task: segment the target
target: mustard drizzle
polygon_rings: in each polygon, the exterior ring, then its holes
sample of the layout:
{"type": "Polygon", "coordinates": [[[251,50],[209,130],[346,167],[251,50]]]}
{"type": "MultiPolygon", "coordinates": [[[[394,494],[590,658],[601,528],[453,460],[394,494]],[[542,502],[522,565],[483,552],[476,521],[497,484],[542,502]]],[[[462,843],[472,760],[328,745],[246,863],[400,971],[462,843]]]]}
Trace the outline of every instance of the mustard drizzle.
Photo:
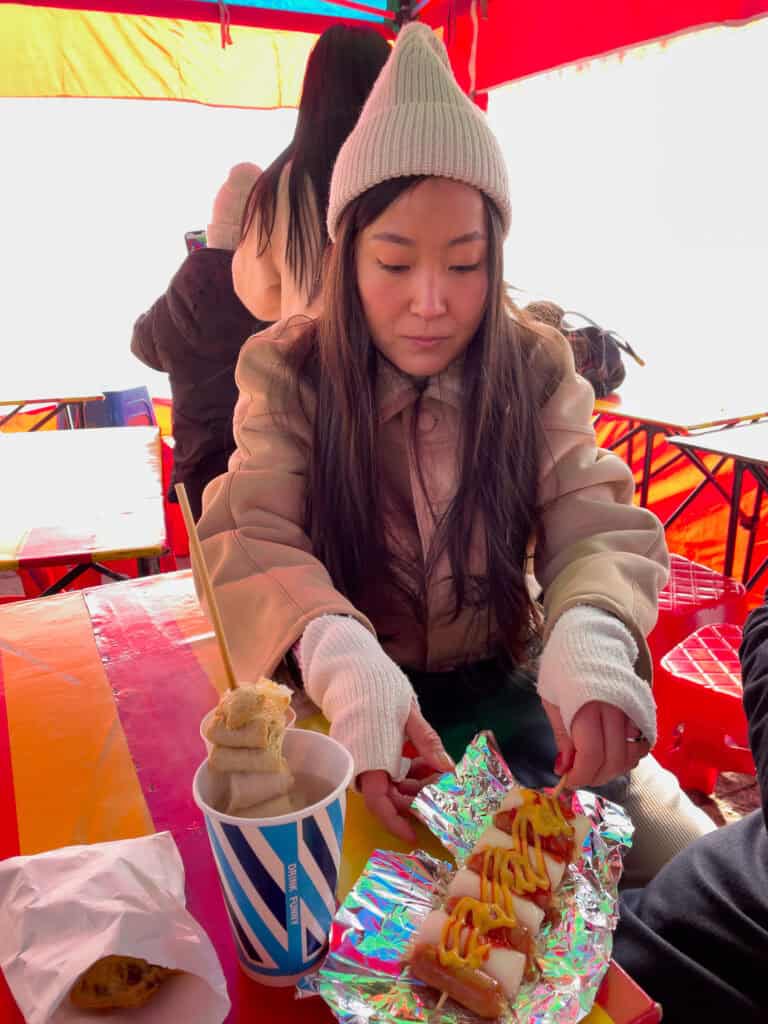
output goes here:
{"type": "Polygon", "coordinates": [[[510,849],[492,847],[484,849],[481,876],[481,899],[498,903],[507,910],[512,907],[511,893],[520,895],[550,888],[550,881],[546,868],[541,841],[542,837],[562,835],[570,837],[574,836],[574,828],[564,815],[559,801],[531,790],[522,789],[523,804],[515,810],[511,834],[514,846],[510,849]]]}
{"type": "Polygon", "coordinates": [[[498,905],[481,901],[467,896],[460,899],[444,924],[438,949],[438,955],[441,965],[448,967],[466,967],[479,968],[487,958],[491,948],[487,933],[499,928],[516,926],[517,920],[514,914],[508,914],[498,905]],[[472,924],[467,923],[471,917],[472,924]]]}
{"type": "Polygon", "coordinates": [[[542,837],[561,835],[573,836],[574,828],[564,815],[558,800],[529,789],[522,789],[523,804],[517,808],[512,824],[513,849],[491,847],[484,849],[480,881],[480,901],[469,896],[460,898],[444,925],[437,951],[440,963],[447,967],[480,967],[489,954],[491,946],[486,937],[488,932],[501,927],[513,928],[518,924],[512,897],[551,887],[540,842],[542,837]],[[529,842],[529,825],[533,835],[533,844],[529,842]]]}

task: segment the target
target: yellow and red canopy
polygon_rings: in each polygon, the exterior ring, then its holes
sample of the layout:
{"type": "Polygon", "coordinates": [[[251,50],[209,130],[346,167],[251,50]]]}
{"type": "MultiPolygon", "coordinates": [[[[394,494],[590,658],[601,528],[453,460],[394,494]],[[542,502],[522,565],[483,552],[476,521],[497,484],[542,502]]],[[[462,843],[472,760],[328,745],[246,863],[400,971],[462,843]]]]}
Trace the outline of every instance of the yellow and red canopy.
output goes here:
{"type": "Polygon", "coordinates": [[[541,0],[218,0],[62,0],[61,4],[0,2],[0,97],[62,96],[191,100],[215,105],[266,108],[296,106],[307,55],[320,31],[336,21],[370,25],[393,39],[400,18],[419,17],[443,33],[460,85],[477,95],[517,78],[711,24],[740,24],[768,13],[768,0],[541,0]]]}

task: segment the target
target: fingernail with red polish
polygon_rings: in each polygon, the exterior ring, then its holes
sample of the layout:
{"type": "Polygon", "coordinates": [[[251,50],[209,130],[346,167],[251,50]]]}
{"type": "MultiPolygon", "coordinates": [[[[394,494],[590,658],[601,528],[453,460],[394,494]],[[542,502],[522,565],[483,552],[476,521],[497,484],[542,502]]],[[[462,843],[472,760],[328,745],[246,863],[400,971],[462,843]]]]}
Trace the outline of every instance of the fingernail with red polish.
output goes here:
{"type": "Polygon", "coordinates": [[[562,753],[558,753],[554,765],[554,772],[558,775],[562,775],[563,765],[563,757],[562,753]]]}

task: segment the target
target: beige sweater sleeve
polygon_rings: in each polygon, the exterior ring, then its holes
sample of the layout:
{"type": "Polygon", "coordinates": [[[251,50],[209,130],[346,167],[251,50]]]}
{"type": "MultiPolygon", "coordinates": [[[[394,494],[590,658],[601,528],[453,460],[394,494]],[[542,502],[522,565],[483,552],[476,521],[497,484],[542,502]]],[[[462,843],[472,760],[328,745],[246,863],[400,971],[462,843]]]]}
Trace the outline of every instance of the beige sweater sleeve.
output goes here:
{"type": "MultiPolygon", "coordinates": [[[[238,297],[254,316],[269,323],[297,315],[316,316],[319,309],[319,300],[310,303],[308,295],[299,286],[287,262],[287,239],[290,208],[289,197],[290,162],[284,167],[279,180],[272,233],[268,242],[259,244],[260,224],[257,216],[235,253],[233,260],[233,284],[238,297]]],[[[314,229],[314,240],[317,245],[320,232],[318,215],[313,191],[308,183],[307,192],[314,229]]]]}
{"type": "Polygon", "coordinates": [[[237,449],[230,461],[230,471],[211,482],[204,492],[202,517],[198,525],[205,559],[211,575],[238,677],[249,681],[271,673],[311,620],[326,613],[352,616],[374,633],[372,626],[334,586],[325,568],[313,554],[311,542],[304,528],[307,457],[312,428],[304,419],[291,390],[284,388],[286,374],[282,355],[293,331],[282,322],[248,340],[241,352],[236,374],[240,395],[235,411],[234,428],[237,449]]]}
{"type": "Polygon", "coordinates": [[[655,703],[649,685],[633,671],[638,655],[637,645],[624,624],[617,618],[595,607],[578,605],[568,609],[557,619],[542,653],[539,666],[537,685],[540,696],[559,707],[566,730],[570,733],[574,716],[589,702],[602,702],[620,708],[652,746],[657,741],[655,703]]]}
{"type": "Polygon", "coordinates": [[[598,448],[592,423],[594,395],[590,384],[576,374],[569,345],[562,341],[565,370],[559,386],[542,410],[545,433],[539,485],[542,531],[535,553],[535,574],[544,591],[545,637],[565,610],[580,605],[594,606],[617,617],[628,627],[638,648],[637,673],[650,682],[652,671],[646,637],[656,622],[658,593],[667,579],[668,555],[663,528],[656,515],[633,504],[634,484],[630,470],[618,456],[598,448]]]}
{"type": "Polygon", "coordinates": [[[415,698],[410,682],[401,670],[386,654],[375,637],[351,618],[338,616],[323,616],[313,620],[303,634],[300,645],[300,665],[307,692],[331,723],[331,735],[345,746],[353,756],[356,776],[365,771],[384,769],[394,779],[401,779],[409,768],[402,756],[406,723],[415,698]]]}

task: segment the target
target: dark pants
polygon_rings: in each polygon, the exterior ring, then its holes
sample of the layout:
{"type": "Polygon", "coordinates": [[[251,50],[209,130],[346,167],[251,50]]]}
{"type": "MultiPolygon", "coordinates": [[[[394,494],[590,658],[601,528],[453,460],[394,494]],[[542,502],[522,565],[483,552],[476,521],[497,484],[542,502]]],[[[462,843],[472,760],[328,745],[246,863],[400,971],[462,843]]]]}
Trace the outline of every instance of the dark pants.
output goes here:
{"type": "MultiPolygon", "coordinates": [[[[233,449],[228,449],[211,453],[198,461],[193,468],[187,469],[178,474],[174,473],[174,480],[184,484],[192,513],[195,523],[200,519],[202,512],[202,495],[205,488],[210,481],[220,475],[227,472],[229,458],[233,449]]],[[[173,486],[170,487],[167,499],[173,503],[178,502],[173,486]]]]}
{"type": "MultiPolygon", "coordinates": [[[[448,672],[426,672],[404,668],[417,694],[423,714],[440,736],[447,751],[456,760],[462,756],[467,745],[480,730],[489,729],[493,731],[507,763],[520,784],[533,788],[556,785],[559,777],[553,772],[557,749],[551,727],[535,687],[535,677],[527,671],[507,667],[493,658],[448,672]]],[[[626,792],[628,777],[624,776],[604,786],[596,787],[595,792],[620,803],[626,792]]]]}
{"type": "Polygon", "coordinates": [[[614,947],[614,956],[663,1007],[665,1024],[766,1024],[768,1017],[768,593],[764,605],[752,612],[746,623],[740,652],[745,708],[749,722],[750,742],[760,784],[763,809],[696,840],[673,858],[644,889],[624,892],[614,947]]]}
{"type": "Polygon", "coordinates": [[[621,901],[621,918],[616,933],[613,954],[616,960],[663,1007],[665,1024],[765,1024],[768,1017],[768,836],[761,812],[755,811],[750,816],[702,837],[675,856],[645,888],[624,892],[621,901]]]}
{"type": "Polygon", "coordinates": [[[492,729],[506,760],[518,780],[524,785],[534,787],[554,785],[557,780],[553,767],[557,751],[552,731],[535,688],[533,677],[524,671],[504,669],[497,660],[489,660],[448,672],[427,672],[405,669],[419,699],[422,713],[439,734],[449,754],[459,760],[468,744],[480,730],[492,729]]]}

